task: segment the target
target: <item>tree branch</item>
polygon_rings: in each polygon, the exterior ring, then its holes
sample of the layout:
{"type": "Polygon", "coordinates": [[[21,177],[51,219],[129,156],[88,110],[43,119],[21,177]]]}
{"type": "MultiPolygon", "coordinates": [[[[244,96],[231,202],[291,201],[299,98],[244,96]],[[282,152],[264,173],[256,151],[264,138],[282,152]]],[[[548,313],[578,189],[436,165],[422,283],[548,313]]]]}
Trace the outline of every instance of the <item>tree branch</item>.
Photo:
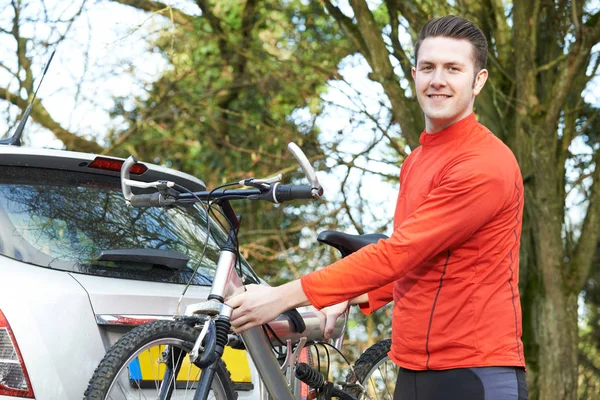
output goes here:
{"type": "MultiPolygon", "coordinates": [[[[247,0],[246,4],[242,13],[241,36],[242,36],[241,47],[241,51],[236,51],[231,62],[234,74],[233,79],[232,86],[235,86],[243,84],[245,79],[245,73],[248,62],[247,54],[249,54],[252,40],[252,30],[257,20],[256,15],[258,0],[247,0]]],[[[220,107],[225,107],[234,99],[238,97],[240,90],[230,90],[227,96],[219,101],[220,107]]]]}
{"type": "Polygon", "coordinates": [[[597,44],[600,40],[600,11],[590,17],[586,22],[584,26],[584,30],[583,35],[588,37],[588,41],[590,45],[590,49],[597,44]]]}
{"type": "Polygon", "coordinates": [[[111,1],[141,10],[158,14],[168,18],[172,17],[172,21],[189,29],[192,29],[192,22],[195,18],[177,9],[158,1],[148,0],[111,0],[111,1]]]}
{"type": "Polygon", "coordinates": [[[393,68],[389,59],[389,53],[382,37],[381,30],[377,24],[365,0],[349,0],[353,9],[357,23],[356,25],[360,34],[370,50],[370,56],[369,64],[373,71],[372,78],[382,85],[392,105],[392,113],[394,121],[399,123],[403,134],[411,148],[416,148],[419,144],[418,139],[422,129],[422,123],[415,115],[414,100],[410,100],[406,97],[404,92],[399,83],[398,77],[394,72],[393,68]]]}
{"type": "Polygon", "coordinates": [[[510,31],[505,14],[506,10],[502,0],[491,0],[492,7],[494,11],[494,19],[496,27],[494,36],[496,44],[496,48],[498,53],[498,59],[503,69],[511,62],[511,55],[512,51],[510,31]]]}
{"type": "Polygon", "coordinates": [[[577,13],[576,0],[570,0],[572,1],[571,10],[571,16],[572,22],[575,28],[575,32],[579,32],[580,28],[580,24],[579,19],[577,13]]]}
{"type": "MultiPolygon", "coordinates": [[[[100,153],[103,149],[99,144],[93,141],[87,140],[65,129],[58,123],[54,120],[40,102],[35,102],[32,107],[31,118],[40,125],[54,133],[57,138],[63,142],[67,150],[73,150],[94,153],[100,153]]],[[[7,101],[23,110],[27,108],[28,102],[17,95],[4,88],[0,88],[0,98],[7,101]]]]}
{"type": "Polygon", "coordinates": [[[20,2],[15,3],[15,1],[13,0],[12,3],[14,14],[12,32],[11,32],[17,44],[17,57],[18,65],[17,74],[19,74],[22,69],[25,73],[25,79],[23,80],[19,79],[20,89],[24,89],[30,94],[33,90],[33,77],[31,69],[31,61],[27,56],[27,45],[28,39],[20,36],[20,31],[20,2]]]}
{"type": "Polygon", "coordinates": [[[415,90],[414,82],[411,78],[411,70],[412,64],[410,59],[400,44],[398,27],[399,23],[398,18],[398,12],[393,2],[388,5],[388,11],[391,28],[391,33],[390,38],[392,45],[394,56],[398,61],[403,71],[405,77],[409,82],[413,94],[415,90]]]}
{"type": "Polygon", "coordinates": [[[0,68],[1,68],[7,71],[10,75],[16,79],[19,79],[18,75],[5,65],[2,63],[0,63],[0,68]]]}
{"type": "Polygon", "coordinates": [[[207,0],[196,0],[196,2],[202,11],[203,16],[206,18],[209,24],[219,39],[218,40],[218,46],[223,56],[227,61],[231,55],[227,45],[227,42],[225,38],[225,33],[221,25],[221,20],[213,13],[209,7],[207,0]]]}
{"type": "Polygon", "coordinates": [[[568,54],[563,54],[558,57],[550,62],[544,65],[537,68],[536,73],[538,74],[541,72],[546,71],[554,67],[565,60],[568,56],[568,54]]]}
{"type": "Polygon", "coordinates": [[[348,38],[349,38],[356,48],[365,58],[370,64],[370,55],[368,47],[360,33],[352,21],[352,19],[346,16],[335,6],[328,0],[323,0],[324,5],[329,13],[338,23],[348,38]]]}
{"type": "Polygon", "coordinates": [[[549,127],[554,126],[559,117],[567,97],[569,94],[574,81],[582,69],[586,67],[589,60],[592,47],[600,40],[600,11],[594,15],[582,26],[581,33],[576,42],[572,46],[569,51],[567,59],[562,62],[561,69],[558,78],[552,87],[552,91],[545,120],[545,128],[547,131],[549,127]]]}
{"type": "MultiPolygon", "coordinates": [[[[403,17],[408,21],[410,21],[410,27],[422,27],[427,21],[431,16],[427,14],[424,10],[417,5],[418,3],[414,1],[396,0],[390,0],[390,2],[394,1],[396,7],[400,12],[403,17]]],[[[416,42],[418,34],[418,31],[414,30],[410,32],[413,42],[416,42]]]]}
{"type": "Polygon", "coordinates": [[[576,270],[573,279],[575,279],[573,290],[579,292],[588,276],[592,263],[600,235],[600,151],[596,151],[594,158],[595,170],[593,174],[594,179],[590,190],[589,203],[586,215],[583,224],[579,241],[573,255],[573,259],[576,270]]]}

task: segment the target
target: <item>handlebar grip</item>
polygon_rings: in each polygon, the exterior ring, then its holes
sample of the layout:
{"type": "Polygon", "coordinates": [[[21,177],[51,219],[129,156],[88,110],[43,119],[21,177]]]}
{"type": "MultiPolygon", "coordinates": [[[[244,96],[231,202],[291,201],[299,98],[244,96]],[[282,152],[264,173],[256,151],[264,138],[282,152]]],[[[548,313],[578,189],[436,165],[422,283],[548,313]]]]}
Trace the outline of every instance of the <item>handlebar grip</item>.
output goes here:
{"type": "Polygon", "coordinates": [[[153,207],[162,205],[161,198],[161,193],[153,193],[149,194],[133,195],[130,199],[130,204],[134,207],[153,207]]]}
{"type": "Polygon", "coordinates": [[[275,199],[280,203],[286,201],[300,199],[313,199],[312,190],[312,186],[284,185],[277,185],[275,192],[275,199]]]}
{"type": "Polygon", "coordinates": [[[297,310],[298,309],[292,309],[282,313],[287,317],[288,317],[291,323],[293,331],[297,333],[303,333],[306,329],[306,325],[301,315],[297,310]]]}

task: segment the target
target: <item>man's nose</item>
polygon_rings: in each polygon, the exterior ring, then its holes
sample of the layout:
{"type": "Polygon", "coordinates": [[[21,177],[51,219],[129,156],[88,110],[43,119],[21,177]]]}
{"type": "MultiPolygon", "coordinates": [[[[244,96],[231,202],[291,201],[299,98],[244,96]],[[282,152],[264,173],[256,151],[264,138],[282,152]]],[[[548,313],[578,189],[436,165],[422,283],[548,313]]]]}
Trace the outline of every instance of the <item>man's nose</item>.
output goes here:
{"type": "Polygon", "coordinates": [[[431,86],[436,88],[444,86],[446,84],[446,80],[444,75],[444,71],[441,69],[436,69],[433,73],[430,84],[431,86]]]}

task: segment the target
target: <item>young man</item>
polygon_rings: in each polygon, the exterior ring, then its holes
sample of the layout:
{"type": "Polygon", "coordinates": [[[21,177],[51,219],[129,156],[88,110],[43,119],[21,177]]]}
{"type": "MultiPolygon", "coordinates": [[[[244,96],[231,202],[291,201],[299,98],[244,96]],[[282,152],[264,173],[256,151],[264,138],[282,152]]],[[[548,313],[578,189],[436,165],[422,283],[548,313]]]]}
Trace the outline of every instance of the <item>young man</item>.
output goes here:
{"type": "Polygon", "coordinates": [[[227,302],[233,307],[232,324],[238,332],[270,321],[285,310],[310,303],[318,308],[341,304],[324,310],[330,316],[338,315],[350,299],[368,313],[394,300],[390,357],[400,368],[394,399],[445,400],[521,400],[527,398],[524,369],[520,302],[518,288],[519,246],[523,205],[523,185],[518,165],[511,151],[486,128],[476,122],[473,112],[474,101],[486,82],[487,41],[482,32],[471,22],[454,15],[431,20],[422,28],[416,47],[416,65],[412,70],[418,100],[425,116],[425,129],[420,138],[420,144],[403,163],[400,176],[401,187],[394,216],[394,231],[390,238],[364,248],[354,254],[327,267],[279,287],[254,286],[227,302]]]}

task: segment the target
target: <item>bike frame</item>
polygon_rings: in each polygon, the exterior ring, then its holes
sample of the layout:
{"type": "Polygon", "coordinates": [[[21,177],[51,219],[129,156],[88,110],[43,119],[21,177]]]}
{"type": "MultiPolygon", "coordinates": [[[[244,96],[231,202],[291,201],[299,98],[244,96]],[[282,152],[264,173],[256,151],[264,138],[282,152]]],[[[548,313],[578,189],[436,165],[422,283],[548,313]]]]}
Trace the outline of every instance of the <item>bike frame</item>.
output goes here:
{"type": "MultiPolygon", "coordinates": [[[[294,332],[290,322],[286,317],[281,317],[269,324],[278,337],[287,344],[287,358],[281,367],[275,356],[268,337],[261,327],[254,327],[241,334],[242,339],[249,354],[269,395],[272,399],[283,400],[291,400],[300,399],[300,381],[295,378],[294,370],[305,343],[324,340],[323,329],[325,317],[322,313],[311,307],[306,307],[301,315],[307,327],[303,333],[294,332]],[[292,345],[297,345],[296,350],[292,352],[292,345]]],[[[237,252],[231,241],[232,236],[238,228],[237,218],[228,201],[222,201],[221,206],[227,218],[232,225],[227,243],[222,247],[216,269],[210,293],[207,301],[189,305],[183,313],[187,316],[199,315],[218,316],[230,320],[232,309],[223,301],[231,296],[244,290],[242,280],[235,267],[237,262],[237,252]]],[[[337,320],[333,335],[335,347],[339,350],[342,344],[347,318],[347,314],[337,320]]],[[[195,399],[204,399],[202,391],[208,394],[212,377],[201,379],[206,375],[202,373],[195,399]]],[[[267,399],[266,394],[260,387],[261,399],[267,399]]]]}

